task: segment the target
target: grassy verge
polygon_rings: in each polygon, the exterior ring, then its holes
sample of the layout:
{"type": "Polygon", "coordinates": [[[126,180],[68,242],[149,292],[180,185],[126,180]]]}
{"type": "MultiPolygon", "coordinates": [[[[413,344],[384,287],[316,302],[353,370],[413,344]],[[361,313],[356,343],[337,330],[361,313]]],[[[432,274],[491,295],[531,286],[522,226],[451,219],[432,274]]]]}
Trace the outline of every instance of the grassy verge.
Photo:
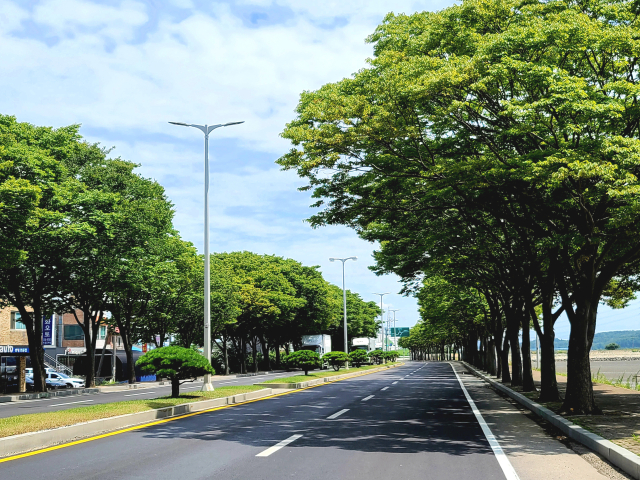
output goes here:
{"type": "MultiPolygon", "coordinates": [[[[296,375],[289,377],[272,379],[261,383],[299,383],[317,379],[357,372],[383,367],[385,365],[369,365],[357,368],[350,368],[349,370],[341,369],[338,371],[331,370],[311,371],[310,370],[309,375],[296,375]]],[[[385,364],[388,365],[397,365],[399,362],[385,364]]]]}
{"type": "Polygon", "coordinates": [[[80,407],[54,412],[21,415],[0,419],[0,437],[5,437],[25,433],[61,427],[94,420],[178,405],[203,400],[219,398],[259,390],[264,387],[249,385],[251,386],[234,386],[220,387],[211,392],[192,392],[182,395],[178,398],[164,397],[149,399],[125,401],[80,407]]]}

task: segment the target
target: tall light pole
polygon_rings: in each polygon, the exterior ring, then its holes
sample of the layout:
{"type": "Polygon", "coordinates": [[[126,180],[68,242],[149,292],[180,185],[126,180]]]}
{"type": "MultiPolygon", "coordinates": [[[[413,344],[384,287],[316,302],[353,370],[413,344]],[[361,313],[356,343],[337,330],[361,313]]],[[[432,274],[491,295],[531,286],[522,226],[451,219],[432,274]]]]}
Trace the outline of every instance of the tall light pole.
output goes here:
{"type": "Polygon", "coordinates": [[[396,336],[395,323],[396,321],[395,312],[399,311],[399,309],[391,309],[388,311],[393,312],[393,317],[394,333],[393,338],[394,338],[393,342],[396,342],[396,351],[397,349],[397,343],[396,336]]]}
{"type": "Polygon", "coordinates": [[[352,257],[342,258],[337,258],[333,257],[329,258],[330,262],[338,260],[342,262],[343,295],[343,302],[344,324],[344,352],[348,354],[347,324],[347,307],[346,300],[345,277],[345,261],[350,260],[357,261],[357,255],[352,257]]]}
{"type": "Polygon", "coordinates": [[[386,293],[372,293],[380,296],[380,300],[381,318],[381,322],[382,334],[383,342],[384,340],[384,320],[383,301],[383,296],[389,294],[389,292],[384,292],[386,293]]]}
{"type": "MultiPolygon", "coordinates": [[[[189,124],[180,122],[169,122],[170,124],[188,127],[193,127],[201,130],[204,134],[205,145],[204,149],[205,167],[204,196],[204,346],[204,355],[210,364],[211,362],[210,301],[210,264],[209,241],[209,202],[208,198],[209,184],[209,167],[208,152],[209,134],[217,128],[240,124],[245,122],[232,122],[224,124],[219,124],[210,126],[204,125],[189,124]]],[[[214,389],[211,382],[211,375],[205,373],[202,391],[211,391],[214,389]]]]}

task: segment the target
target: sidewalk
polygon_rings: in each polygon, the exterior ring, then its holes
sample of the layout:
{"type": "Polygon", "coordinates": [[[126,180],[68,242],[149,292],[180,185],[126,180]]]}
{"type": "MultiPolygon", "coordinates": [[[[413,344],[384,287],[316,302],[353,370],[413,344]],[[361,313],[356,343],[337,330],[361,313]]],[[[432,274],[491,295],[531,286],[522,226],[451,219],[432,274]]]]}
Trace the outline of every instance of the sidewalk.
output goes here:
{"type": "MultiPolygon", "coordinates": [[[[593,387],[596,404],[602,409],[604,415],[596,416],[574,415],[562,415],[568,420],[640,456],[640,392],[632,390],[605,384],[594,383],[593,387]]],[[[522,387],[511,387],[508,383],[507,386],[555,412],[559,410],[561,402],[538,402],[539,392],[522,392],[522,387]]],[[[557,375],[558,388],[562,397],[565,395],[567,378],[566,376],[557,375]]],[[[534,370],[533,375],[537,388],[540,389],[540,372],[534,370]]],[[[499,379],[491,378],[500,383],[499,379]]]]}

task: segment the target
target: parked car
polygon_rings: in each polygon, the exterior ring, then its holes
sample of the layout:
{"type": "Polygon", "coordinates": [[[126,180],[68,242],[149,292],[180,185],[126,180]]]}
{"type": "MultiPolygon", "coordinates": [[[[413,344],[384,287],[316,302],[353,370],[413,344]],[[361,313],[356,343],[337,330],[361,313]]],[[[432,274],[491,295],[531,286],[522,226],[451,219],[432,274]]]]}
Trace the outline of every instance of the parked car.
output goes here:
{"type": "MultiPolygon", "coordinates": [[[[59,379],[47,378],[45,380],[47,389],[67,388],[67,384],[59,379]]],[[[25,381],[27,390],[34,390],[34,383],[33,376],[26,376],[25,381]]]]}
{"type": "Polygon", "coordinates": [[[54,372],[47,372],[47,378],[52,379],[56,379],[64,382],[68,388],[84,388],[85,384],[84,380],[82,379],[71,377],[63,373],[52,371],[54,372]]]}

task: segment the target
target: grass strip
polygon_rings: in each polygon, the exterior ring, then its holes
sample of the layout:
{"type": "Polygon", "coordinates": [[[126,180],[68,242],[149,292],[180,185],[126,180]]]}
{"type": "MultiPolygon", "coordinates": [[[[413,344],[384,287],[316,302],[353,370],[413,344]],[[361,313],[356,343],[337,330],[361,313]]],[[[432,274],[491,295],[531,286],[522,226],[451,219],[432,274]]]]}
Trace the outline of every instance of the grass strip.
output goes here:
{"type": "Polygon", "coordinates": [[[250,392],[262,389],[263,387],[252,385],[246,386],[233,386],[219,387],[209,392],[190,392],[177,398],[165,397],[160,397],[152,399],[143,399],[84,406],[59,411],[20,415],[0,419],[0,437],[4,437],[66,426],[84,422],[172,406],[204,400],[219,398],[250,392]]]}
{"type": "Polygon", "coordinates": [[[370,365],[357,368],[350,368],[349,370],[341,369],[338,371],[331,370],[311,371],[310,370],[309,375],[296,375],[289,377],[271,379],[261,383],[265,384],[272,383],[300,383],[308,381],[350,373],[354,373],[382,367],[395,365],[400,362],[396,362],[394,363],[389,363],[385,365],[370,365]]]}

